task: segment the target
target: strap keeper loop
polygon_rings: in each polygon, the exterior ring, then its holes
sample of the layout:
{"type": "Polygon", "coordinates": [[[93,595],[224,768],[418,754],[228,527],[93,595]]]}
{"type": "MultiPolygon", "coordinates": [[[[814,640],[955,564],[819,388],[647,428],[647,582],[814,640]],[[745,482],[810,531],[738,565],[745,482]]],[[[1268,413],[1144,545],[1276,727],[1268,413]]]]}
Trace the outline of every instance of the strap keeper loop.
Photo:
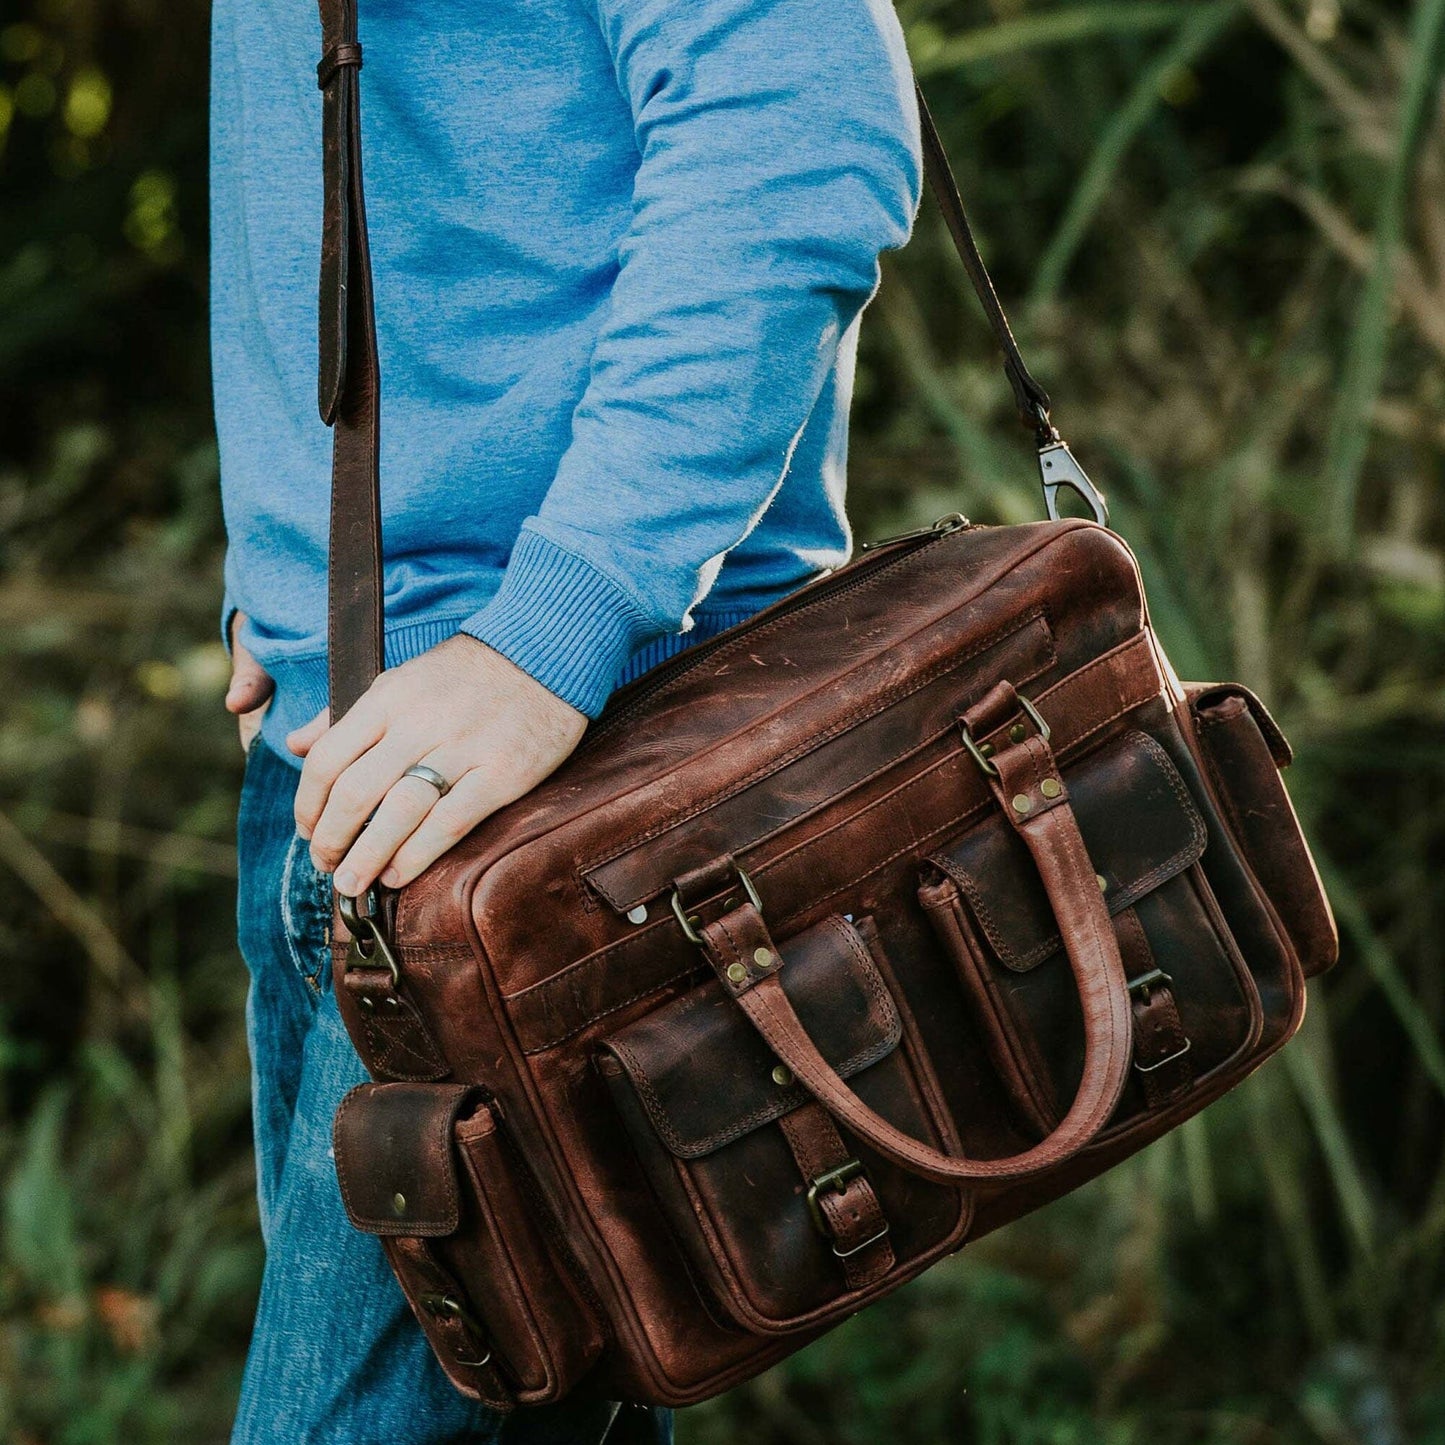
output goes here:
{"type": "Polygon", "coordinates": [[[353,67],[360,69],[363,63],[363,51],[359,42],[341,42],[326,51],[317,67],[318,88],[325,90],[340,69],[344,67],[353,67]]]}

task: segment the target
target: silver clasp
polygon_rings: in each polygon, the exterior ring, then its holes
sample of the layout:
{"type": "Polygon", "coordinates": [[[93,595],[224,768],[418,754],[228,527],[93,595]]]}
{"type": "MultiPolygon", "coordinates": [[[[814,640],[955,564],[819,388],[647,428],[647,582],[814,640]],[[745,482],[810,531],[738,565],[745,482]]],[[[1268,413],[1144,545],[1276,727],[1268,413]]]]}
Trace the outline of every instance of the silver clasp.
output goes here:
{"type": "Polygon", "coordinates": [[[1074,457],[1067,444],[1060,439],[1046,444],[1039,449],[1038,458],[1044,498],[1048,515],[1051,520],[1061,520],[1057,497],[1060,487],[1066,487],[1074,491],[1091,509],[1094,521],[1102,526],[1108,527],[1109,513],[1104,496],[1092,482],[1074,457]]]}

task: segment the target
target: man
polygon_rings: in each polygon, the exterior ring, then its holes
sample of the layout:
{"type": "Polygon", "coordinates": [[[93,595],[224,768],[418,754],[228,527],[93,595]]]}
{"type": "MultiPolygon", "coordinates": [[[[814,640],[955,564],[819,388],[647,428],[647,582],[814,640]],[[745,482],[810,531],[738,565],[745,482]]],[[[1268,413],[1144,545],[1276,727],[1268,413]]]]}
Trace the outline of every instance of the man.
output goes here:
{"type": "Polygon", "coordinates": [[[374,1240],[352,1230],[342,1213],[328,1137],[338,1099],[364,1075],[338,1019],[325,962],[331,893],[405,884],[492,811],[526,792],[566,758],[619,681],[740,620],[849,555],[843,504],[847,414],[860,313],[878,283],[878,253],[907,239],[922,185],[917,116],[901,31],[886,0],[360,0],[364,150],[383,386],[382,462],[387,670],[335,727],[326,715],[325,580],[330,438],[315,411],[316,297],[321,189],[318,18],[307,0],[215,0],[213,41],[213,361],[229,551],[224,625],[235,667],[227,702],[249,745],[241,811],[240,938],[248,969],[259,1197],[268,1257],[234,1440],[412,1445],[465,1440],[615,1441],[646,1417],[653,1439],[670,1437],[669,1417],[583,1402],[500,1419],[454,1392],[432,1359],[374,1240]],[[451,788],[406,773],[420,763],[451,788]]]}

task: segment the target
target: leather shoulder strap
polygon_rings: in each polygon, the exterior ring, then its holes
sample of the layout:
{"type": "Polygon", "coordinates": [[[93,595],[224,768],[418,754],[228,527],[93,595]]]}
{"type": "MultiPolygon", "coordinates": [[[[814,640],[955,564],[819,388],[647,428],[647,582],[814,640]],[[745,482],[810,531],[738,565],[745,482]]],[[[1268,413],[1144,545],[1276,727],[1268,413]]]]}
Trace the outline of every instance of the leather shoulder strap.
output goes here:
{"type": "Polygon", "coordinates": [[[316,72],[323,95],[323,216],[319,298],[319,407],[322,420],[334,428],[328,567],[328,681],[332,721],[338,720],[366,690],[383,666],[382,554],[379,478],[380,381],[371,268],[362,177],[359,76],[362,61],[355,0],[319,0],[324,51],[316,72]]]}
{"type": "MultiPolygon", "coordinates": [[[[331,713],[334,722],[363,694],[383,666],[382,554],[378,456],[380,386],[372,282],[362,179],[359,78],[362,61],[355,0],[319,0],[324,52],[316,73],[323,93],[324,206],[319,301],[319,407],[322,420],[334,428],[328,595],[328,646],[331,713]]],[[[947,155],[923,96],[915,81],[926,175],[958,253],[1000,347],[1019,416],[1042,448],[1062,446],[1049,420],[1050,401],[1025,364],[973,236],[947,155]]]]}

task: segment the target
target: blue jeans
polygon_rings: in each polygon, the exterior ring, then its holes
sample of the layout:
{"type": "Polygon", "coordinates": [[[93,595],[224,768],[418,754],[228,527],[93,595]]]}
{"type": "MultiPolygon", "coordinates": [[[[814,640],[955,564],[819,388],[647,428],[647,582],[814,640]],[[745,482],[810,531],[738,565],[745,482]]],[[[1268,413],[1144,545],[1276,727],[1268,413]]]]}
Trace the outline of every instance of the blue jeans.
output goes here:
{"type": "Polygon", "coordinates": [[[331,1148],[331,1121],[344,1092],[367,1077],[342,1024],[331,987],[327,939],[331,916],[329,878],[318,874],[294,829],[293,803],[299,772],[258,739],[248,751],[239,818],[238,940],[250,974],[246,1013],[253,1072],[253,1112],[259,1208],[266,1260],[256,1320],[244,1374],[232,1445],[461,1445],[645,1445],[671,1445],[671,1412],[586,1399],[503,1416],[464,1397],[449,1384],[426,1344],[375,1238],[354,1230],[343,1211],[331,1148]]]}

